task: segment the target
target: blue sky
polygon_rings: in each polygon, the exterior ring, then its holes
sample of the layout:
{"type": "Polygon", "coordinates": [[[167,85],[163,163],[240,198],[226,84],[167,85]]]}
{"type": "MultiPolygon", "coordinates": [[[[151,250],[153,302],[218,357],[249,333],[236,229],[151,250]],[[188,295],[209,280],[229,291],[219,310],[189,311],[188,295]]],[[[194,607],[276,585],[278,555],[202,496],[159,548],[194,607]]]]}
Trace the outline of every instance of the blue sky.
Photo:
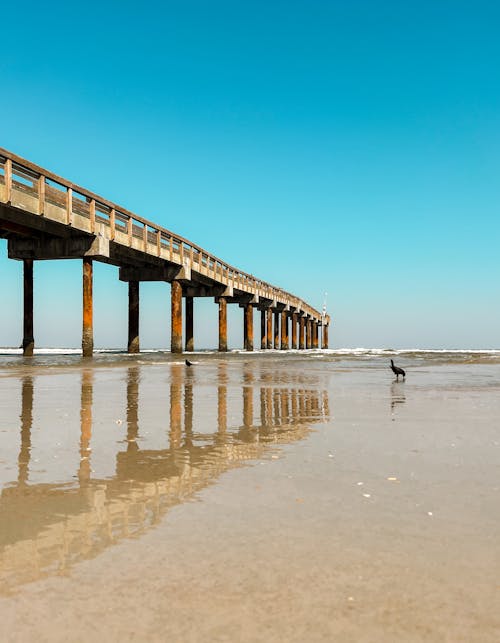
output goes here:
{"type": "MultiPolygon", "coordinates": [[[[325,291],[333,319],[331,346],[442,347],[500,347],[499,225],[500,183],[500,5],[495,2],[312,2],[102,2],[41,4],[27,1],[18,8],[12,2],[2,8],[2,54],[0,58],[0,145],[185,236],[229,262],[291,292],[321,309],[325,291]]],[[[81,264],[77,261],[36,263],[35,330],[37,345],[79,345],[81,340],[81,264]]],[[[113,267],[99,265],[95,271],[95,344],[126,346],[126,290],[113,267]]],[[[5,301],[0,322],[0,345],[18,345],[21,340],[21,264],[6,259],[5,243],[0,240],[0,266],[5,301]]],[[[142,288],[141,345],[169,345],[169,284],[145,284],[142,288]]],[[[216,346],[217,307],[211,300],[195,302],[197,346],[216,346]]],[[[229,315],[229,344],[241,346],[242,312],[232,305],[229,315]]]]}

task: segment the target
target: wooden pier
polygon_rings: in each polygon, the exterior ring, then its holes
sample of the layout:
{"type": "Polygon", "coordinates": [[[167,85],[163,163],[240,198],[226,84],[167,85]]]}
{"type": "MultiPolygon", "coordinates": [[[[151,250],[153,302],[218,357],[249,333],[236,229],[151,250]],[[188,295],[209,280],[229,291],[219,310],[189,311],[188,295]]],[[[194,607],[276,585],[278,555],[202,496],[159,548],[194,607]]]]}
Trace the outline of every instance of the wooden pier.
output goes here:
{"type": "Polygon", "coordinates": [[[92,356],[93,349],[93,260],[119,266],[119,279],[129,283],[128,352],[139,353],[139,285],[141,281],[162,281],[171,283],[171,352],[194,351],[194,300],[198,297],[213,297],[219,308],[219,351],[227,351],[227,304],[238,304],[243,310],[244,349],[253,351],[253,326],[254,308],[261,312],[261,349],[280,348],[284,350],[291,348],[305,349],[318,348],[320,333],[322,347],[327,348],[330,317],[316,310],[301,299],[232,266],[178,235],[147,220],[0,147],[0,236],[8,240],[8,257],[24,262],[24,323],[22,347],[24,355],[31,356],[35,347],[33,320],[33,279],[34,261],[54,259],[82,259],[82,292],[83,306],[82,351],[84,356],[92,356]],[[183,342],[183,307],[184,311],[184,347],[183,342]]]}

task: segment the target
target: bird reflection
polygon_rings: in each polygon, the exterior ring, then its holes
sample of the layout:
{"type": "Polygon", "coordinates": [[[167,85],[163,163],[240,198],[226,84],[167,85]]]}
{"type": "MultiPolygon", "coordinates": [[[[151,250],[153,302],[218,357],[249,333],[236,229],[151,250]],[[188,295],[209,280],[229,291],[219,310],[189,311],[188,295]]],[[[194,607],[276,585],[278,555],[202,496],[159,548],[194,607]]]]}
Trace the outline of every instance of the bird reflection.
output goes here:
{"type": "Polygon", "coordinates": [[[395,421],[395,411],[398,406],[406,402],[406,398],[403,386],[395,380],[391,385],[391,410],[392,420],[395,421]]]}

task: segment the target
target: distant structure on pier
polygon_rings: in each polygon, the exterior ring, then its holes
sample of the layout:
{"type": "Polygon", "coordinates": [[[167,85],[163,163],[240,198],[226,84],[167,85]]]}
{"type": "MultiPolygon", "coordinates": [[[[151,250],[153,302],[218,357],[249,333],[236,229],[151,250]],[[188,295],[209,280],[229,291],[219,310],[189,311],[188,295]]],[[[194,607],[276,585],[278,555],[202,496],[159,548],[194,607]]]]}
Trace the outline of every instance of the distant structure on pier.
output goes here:
{"type": "Polygon", "coordinates": [[[299,298],[237,269],[180,236],[151,222],[0,147],[0,236],[8,239],[8,257],[24,262],[24,309],[23,354],[33,355],[34,343],[33,314],[33,261],[46,259],[81,259],[83,263],[83,319],[82,348],[84,357],[93,354],[93,260],[119,266],[119,279],[129,283],[128,348],[129,353],[139,353],[139,285],[141,281],[162,281],[171,283],[171,352],[180,354],[183,349],[183,297],[185,301],[184,312],[184,351],[194,351],[193,314],[195,297],[214,297],[219,307],[219,351],[227,351],[227,304],[237,304],[243,308],[244,349],[253,351],[253,313],[255,308],[261,312],[261,349],[318,348],[320,344],[327,349],[330,318],[325,311],[319,312],[299,298]]]}

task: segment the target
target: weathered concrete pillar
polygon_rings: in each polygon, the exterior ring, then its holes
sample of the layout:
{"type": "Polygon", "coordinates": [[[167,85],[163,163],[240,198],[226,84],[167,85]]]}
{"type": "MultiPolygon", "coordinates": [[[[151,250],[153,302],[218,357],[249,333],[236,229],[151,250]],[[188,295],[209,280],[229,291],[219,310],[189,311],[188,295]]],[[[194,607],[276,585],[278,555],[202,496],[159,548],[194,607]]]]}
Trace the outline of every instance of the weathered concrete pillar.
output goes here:
{"type": "Polygon", "coordinates": [[[182,286],[181,282],[175,280],[171,282],[171,353],[182,353],[182,286]]]}
{"type": "Polygon", "coordinates": [[[312,348],[312,321],[311,319],[307,319],[306,324],[306,348],[308,349],[312,348]]]}
{"type": "Polygon", "coordinates": [[[304,337],[305,331],[305,318],[302,316],[300,316],[299,321],[299,349],[304,349],[305,345],[305,341],[304,337]]]}
{"type": "Polygon", "coordinates": [[[245,350],[249,351],[253,351],[253,308],[251,304],[248,303],[244,305],[244,346],[245,350]]]}
{"type": "Polygon", "coordinates": [[[22,345],[23,349],[23,355],[28,357],[33,355],[34,345],[33,303],[33,259],[25,259],[23,262],[23,275],[24,297],[24,309],[23,332],[23,341],[22,345]]]}
{"type": "Polygon", "coordinates": [[[274,349],[279,349],[280,347],[280,313],[277,309],[274,313],[274,349]]]}
{"type": "Polygon", "coordinates": [[[296,313],[291,314],[291,343],[292,349],[297,349],[298,346],[297,341],[297,317],[298,317],[296,313]]]}
{"type": "Polygon", "coordinates": [[[281,350],[289,350],[288,322],[288,315],[284,309],[281,313],[281,350]]]}
{"type": "Polygon", "coordinates": [[[226,352],[228,348],[227,343],[227,300],[224,298],[219,298],[219,345],[218,350],[221,352],[226,352]]]}
{"type": "Polygon", "coordinates": [[[261,349],[263,350],[267,349],[267,334],[266,313],[266,309],[263,309],[259,312],[261,312],[261,349]]]}
{"type": "Polygon", "coordinates": [[[318,324],[315,320],[312,323],[312,344],[314,349],[318,349],[319,344],[318,343],[318,324]]]}
{"type": "Polygon", "coordinates": [[[82,341],[82,352],[84,357],[90,357],[93,353],[93,290],[93,263],[91,259],[84,257],[83,260],[83,318],[82,341]]]}
{"type": "Polygon", "coordinates": [[[266,308],[267,322],[267,348],[270,349],[273,347],[273,342],[272,321],[272,312],[270,308],[268,308],[267,310],[266,308]]]}
{"type": "Polygon", "coordinates": [[[193,297],[185,297],[185,350],[188,352],[192,352],[194,349],[194,312],[193,297]]]}
{"type": "Polygon", "coordinates": [[[329,340],[328,337],[328,325],[324,324],[322,327],[322,348],[324,349],[328,349],[329,340]]]}
{"type": "Polygon", "coordinates": [[[129,305],[128,314],[128,353],[139,353],[140,348],[139,335],[139,281],[128,281],[128,301],[129,305]]]}

